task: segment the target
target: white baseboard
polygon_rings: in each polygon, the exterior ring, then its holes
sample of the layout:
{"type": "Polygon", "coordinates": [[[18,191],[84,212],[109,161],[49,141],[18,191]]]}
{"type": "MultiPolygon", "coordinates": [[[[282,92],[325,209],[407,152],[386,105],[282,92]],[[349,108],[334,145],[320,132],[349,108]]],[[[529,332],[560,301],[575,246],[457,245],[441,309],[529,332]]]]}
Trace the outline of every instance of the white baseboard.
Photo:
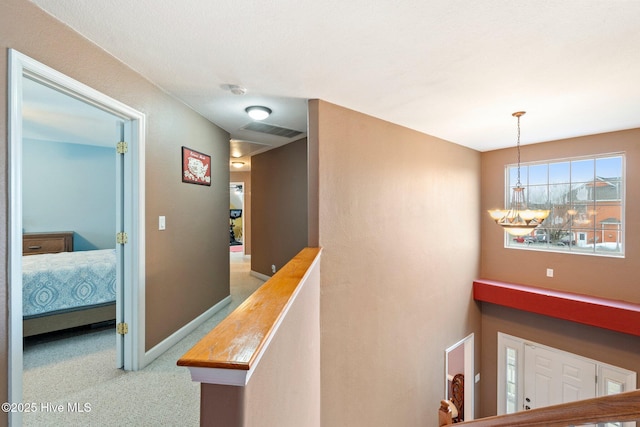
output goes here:
{"type": "Polygon", "coordinates": [[[196,318],[181,328],[161,342],[152,348],[144,354],[144,362],[141,366],[146,366],[184,338],[190,333],[207,320],[227,305],[231,303],[231,296],[228,296],[222,300],[196,318]]]}
{"type": "Polygon", "coordinates": [[[255,277],[261,280],[266,281],[270,279],[272,277],[255,271],[254,270],[250,270],[250,275],[255,277]]]}

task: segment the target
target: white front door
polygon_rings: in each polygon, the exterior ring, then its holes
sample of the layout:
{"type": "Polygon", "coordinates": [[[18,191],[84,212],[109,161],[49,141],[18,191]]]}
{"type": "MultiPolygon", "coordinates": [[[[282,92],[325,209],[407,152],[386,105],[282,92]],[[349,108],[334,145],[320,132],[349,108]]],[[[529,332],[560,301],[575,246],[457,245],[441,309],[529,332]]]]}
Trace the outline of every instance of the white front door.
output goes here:
{"type": "MultiPolygon", "coordinates": [[[[498,355],[497,414],[500,415],[567,402],[614,394],[636,389],[636,372],[604,363],[499,332],[498,337],[498,355]]],[[[634,427],[636,422],[603,424],[609,427],[634,427]]]]}
{"type": "Polygon", "coordinates": [[[524,409],[531,409],[596,397],[596,364],[579,357],[575,357],[569,353],[557,351],[552,351],[546,348],[526,343],[524,358],[524,409]]]}

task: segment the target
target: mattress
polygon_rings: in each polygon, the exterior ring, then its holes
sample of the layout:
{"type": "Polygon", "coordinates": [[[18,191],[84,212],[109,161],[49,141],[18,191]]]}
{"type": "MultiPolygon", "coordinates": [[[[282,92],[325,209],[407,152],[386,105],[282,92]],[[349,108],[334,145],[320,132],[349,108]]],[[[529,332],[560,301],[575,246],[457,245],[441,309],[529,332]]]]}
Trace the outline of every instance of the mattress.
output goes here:
{"type": "Polygon", "coordinates": [[[112,302],[116,300],[116,262],[115,249],[69,252],[23,256],[23,314],[24,318],[35,317],[56,312],[69,311],[112,302]]]}

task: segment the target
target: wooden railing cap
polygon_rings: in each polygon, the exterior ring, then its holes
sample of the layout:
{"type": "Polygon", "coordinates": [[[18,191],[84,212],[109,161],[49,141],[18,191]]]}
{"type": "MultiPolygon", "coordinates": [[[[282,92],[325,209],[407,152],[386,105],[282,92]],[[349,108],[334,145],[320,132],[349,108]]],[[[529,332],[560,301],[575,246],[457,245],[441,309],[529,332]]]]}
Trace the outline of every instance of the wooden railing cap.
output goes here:
{"type": "Polygon", "coordinates": [[[249,370],[257,358],[296,292],[297,288],[321,252],[321,248],[305,248],[275,274],[228,316],[178,360],[177,365],[193,368],[206,368],[240,370],[249,370]]]}

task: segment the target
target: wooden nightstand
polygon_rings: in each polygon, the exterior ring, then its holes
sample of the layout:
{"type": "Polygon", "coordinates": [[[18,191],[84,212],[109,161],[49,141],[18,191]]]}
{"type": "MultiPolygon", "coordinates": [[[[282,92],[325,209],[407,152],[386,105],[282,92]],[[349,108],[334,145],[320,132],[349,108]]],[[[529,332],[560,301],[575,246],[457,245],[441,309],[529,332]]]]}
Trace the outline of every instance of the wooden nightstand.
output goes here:
{"type": "Polygon", "coordinates": [[[23,233],[23,255],[64,252],[73,252],[73,232],[36,232],[32,233],[23,233]]]}

